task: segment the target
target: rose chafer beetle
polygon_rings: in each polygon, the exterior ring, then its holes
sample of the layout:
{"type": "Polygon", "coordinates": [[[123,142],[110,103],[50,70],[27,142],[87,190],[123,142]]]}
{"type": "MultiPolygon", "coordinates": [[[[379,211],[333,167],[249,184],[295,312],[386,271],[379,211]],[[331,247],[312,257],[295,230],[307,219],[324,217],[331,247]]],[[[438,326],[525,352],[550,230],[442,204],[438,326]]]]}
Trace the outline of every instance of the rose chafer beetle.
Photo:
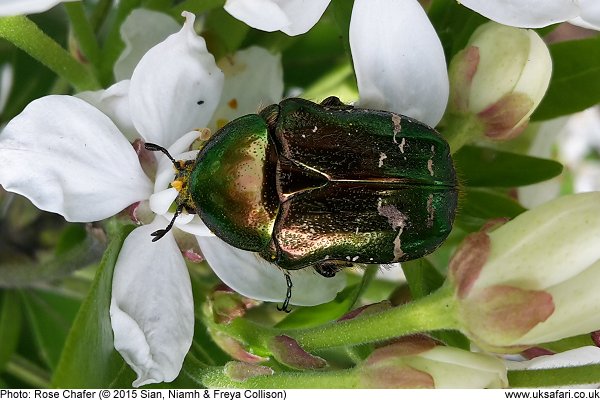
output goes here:
{"type": "MultiPolygon", "coordinates": [[[[167,233],[182,210],[199,214],[204,223],[220,238],[234,247],[254,252],[286,271],[311,267],[321,275],[332,278],[337,271],[354,263],[369,264],[395,263],[421,257],[435,250],[450,233],[456,210],[458,193],[456,175],[447,142],[432,128],[411,118],[390,112],[358,108],[343,104],[337,97],[329,97],[320,104],[297,98],[291,98],[267,107],[257,114],[246,115],[230,122],[215,133],[193,161],[176,161],[162,147],[148,143],[146,149],[164,151],[174,164],[177,171],[173,185],[179,190],[176,215],[166,228],[153,233],[155,241],[167,233]]],[[[287,309],[291,295],[292,281],[286,273],[288,289],[283,309],[287,309]]]]}

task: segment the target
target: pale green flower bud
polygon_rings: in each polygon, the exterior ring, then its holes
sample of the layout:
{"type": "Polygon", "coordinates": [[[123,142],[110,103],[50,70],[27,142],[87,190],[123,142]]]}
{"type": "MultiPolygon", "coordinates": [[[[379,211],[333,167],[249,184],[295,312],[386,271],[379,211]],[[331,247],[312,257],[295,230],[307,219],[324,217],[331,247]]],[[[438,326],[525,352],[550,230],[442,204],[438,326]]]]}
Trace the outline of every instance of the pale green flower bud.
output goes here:
{"type": "Polygon", "coordinates": [[[499,388],[507,386],[506,368],[501,360],[490,355],[469,352],[461,349],[443,346],[430,339],[420,336],[411,336],[400,340],[392,344],[377,349],[357,368],[359,372],[359,387],[368,388],[499,388]]]}
{"type": "Polygon", "coordinates": [[[452,116],[459,119],[476,117],[476,123],[469,135],[484,134],[489,138],[496,140],[506,140],[517,136],[526,126],[530,116],[541,101],[548,87],[552,69],[552,63],[548,49],[540,37],[532,30],[520,29],[489,22],[479,27],[472,35],[466,48],[461,51],[452,59],[449,70],[451,91],[449,109],[452,116]]]}
{"type": "Polygon", "coordinates": [[[501,352],[516,352],[532,346],[594,331],[600,329],[600,244],[600,191],[562,197],[526,212],[495,230],[478,232],[467,237],[450,262],[449,281],[454,286],[459,320],[463,331],[482,349],[501,352]]]}

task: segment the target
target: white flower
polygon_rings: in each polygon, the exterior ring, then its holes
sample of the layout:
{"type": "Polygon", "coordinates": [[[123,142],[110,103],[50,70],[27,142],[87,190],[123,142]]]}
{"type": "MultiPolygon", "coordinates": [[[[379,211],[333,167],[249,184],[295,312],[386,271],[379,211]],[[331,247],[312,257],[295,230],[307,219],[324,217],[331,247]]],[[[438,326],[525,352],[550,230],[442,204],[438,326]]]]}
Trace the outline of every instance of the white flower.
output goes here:
{"type": "Polygon", "coordinates": [[[449,280],[455,286],[458,309],[458,317],[466,334],[481,348],[499,352],[512,352],[573,336],[588,333],[600,329],[600,310],[599,293],[596,286],[600,273],[600,248],[597,244],[600,233],[600,191],[561,197],[526,212],[491,232],[480,232],[469,235],[453,256],[449,266],[449,280]]]}
{"type": "Polygon", "coordinates": [[[223,8],[234,17],[252,27],[261,30],[270,32],[279,30],[291,36],[302,34],[308,31],[316,24],[323,14],[331,0],[227,0],[223,8]]]}
{"type": "MultiPolygon", "coordinates": [[[[239,91],[235,105],[230,101],[237,95],[228,91],[238,89],[237,84],[225,83],[223,91],[223,74],[217,67],[204,42],[193,30],[194,15],[185,12],[187,21],[182,29],[148,51],[135,68],[130,81],[119,82],[105,91],[81,93],[81,98],[66,96],[49,96],[36,100],[7,125],[0,138],[0,182],[7,190],[25,195],[41,209],[58,213],[70,221],[94,221],[109,217],[136,202],[147,201],[156,215],[150,224],[135,229],[126,239],[115,267],[111,308],[111,314],[116,347],[139,376],[134,385],[173,380],[177,375],[192,340],[194,317],[190,282],[182,255],[170,233],[157,242],[151,242],[150,232],[166,227],[173,214],[167,210],[177,194],[169,185],[174,176],[172,165],[162,154],[157,154],[158,166],[154,183],[143,172],[138,157],[127,139],[139,138],[167,147],[173,156],[184,159],[194,158],[195,153],[186,151],[198,134],[193,129],[210,125],[211,118],[222,114],[222,105],[237,106],[240,113],[256,112],[256,106],[280,100],[282,89],[281,74],[274,73],[259,79],[261,73],[280,61],[259,48],[237,53],[229,62],[238,63],[231,71],[244,76],[227,80],[264,81],[257,92],[239,91]]],[[[201,243],[208,261],[222,280],[236,291],[239,279],[241,293],[257,299],[283,301],[286,291],[285,278],[281,271],[250,253],[233,249],[216,238],[204,238],[201,243]]],[[[343,276],[329,280],[300,270],[291,274],[296,289],[290,302],[310,306],[331,300],[344,284],[343,276]]],[[[198,217],[185,214],[176,219],[175,227],[199,237],[210,234],[198,217]]]]}
{"type": "Polygon", "coordinates": [[[0,16],[9,16],[25,14],[37,13],[45,11],[60,3],[70,1],[78,1],[76,0],[3,0],[0,4],[0,16]]]}
{"type": "Polygon", "coordinates": [[[461,0],[461,4],[473,10],[490,19],[503,24],[517,27],[538,28],[570,20],[576,24],[596,30],[600,29],[600,3],[596,0],[470,0],[461,0]]]}
{"type": "MultiPolygon", "coordinates": [[[[432,126],[439,122],[446,108],[449,90],[448,78],[445,59],[441,43],[425,12],[417,0],[355,0],[350,27],[350,43],[360,96],[357,106],[391,111],[412,117],[432,126]]],[[[299,24],[306,28],[301,32],[308,30],[307,21],[315,24],[329,1],[310,1],[294,0],[285,2],[280,0],[249,1],[245,0],[228,0],[225,7],[233,15],[254,27],[265,30],[282,30],[289,33],[283,26],[299,24]],[[272,8],[280,11],[266,12],[272,8]]]]}
{"type": "Polygon", "coordinates": [[[360,387],[373,388],[439,388],[443,389],[462,388],[498,388],[507,387],[508,383],[505,366],[501,360],[493,356],[440,345],[427,337],[415,335],[405,337],[385,346],[378,348],[369,355],[358,368],[360,379],[360,387]]]}
{"type": "Polygon", "coordinates": [[[445,58],[439,38],[420,4],[415,0],[355,0],[350,27],[350,43],[360,97],[358,105],[362,107],[392,111],[412,117],[431,126],[437,125],[443,114],[448,100],[449,86],[445,58]]]}

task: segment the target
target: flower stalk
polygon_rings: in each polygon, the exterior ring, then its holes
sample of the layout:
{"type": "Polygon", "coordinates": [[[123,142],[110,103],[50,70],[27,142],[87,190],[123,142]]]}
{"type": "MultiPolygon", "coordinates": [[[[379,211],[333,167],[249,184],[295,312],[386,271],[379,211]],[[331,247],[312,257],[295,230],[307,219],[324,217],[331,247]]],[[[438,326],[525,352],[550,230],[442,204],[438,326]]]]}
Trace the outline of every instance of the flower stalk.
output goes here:
{"type": "Polygon", "coordinates": [[[432,294],[400,307],[396,307],[383,311],[343,321],[338,321],[312,328],[293,330],[280,330],[269,328],[241,318],[236,319],[227,325],[217,324],[211,321],[205,321],[209,326],[236,338],[246,344],[251,352],[260,355],[268,355],[268,344],[275,336],[286,335],[294,338],[304,350],[309,351],[325,348],[356,345],[370,342],[387,340],[406,335],[430,331],[459,329],[459,325],[455,315],[453,291],[450,286],[446,285],[432,294]]]}
{"type": "Polygon", "coordinates": [[[36,24],[24,16],[7,17],[0,18],[0,37],[9,41],[49,68],[59,76],[69,82],[77,91],[92,90],[99,89],[100,86],[95,77],[86,67],[79,63],[64,49],[60,45],[38,28],[36,24]]]}
{"type": "Polygon", "coordinates": [[[508,371],[508,377],[511,388],[523,388],[560,386],[562,387],[574,385],[591,384],[597,384],[600,373],[600,364],[590,364],[588,365],[546,369],[524,370],[518,370],[508,371]]]}
{"type": "Polygon", "coordinates": [[[97,65],[99,54],[99,47],[94,33],[94,29],[87,17],[85,11],[81,2],[70,2],[64,4],[66,10],[70,20],[73,31],[78,43],[78,46],[87,60],[94,66],[97,65]]]}

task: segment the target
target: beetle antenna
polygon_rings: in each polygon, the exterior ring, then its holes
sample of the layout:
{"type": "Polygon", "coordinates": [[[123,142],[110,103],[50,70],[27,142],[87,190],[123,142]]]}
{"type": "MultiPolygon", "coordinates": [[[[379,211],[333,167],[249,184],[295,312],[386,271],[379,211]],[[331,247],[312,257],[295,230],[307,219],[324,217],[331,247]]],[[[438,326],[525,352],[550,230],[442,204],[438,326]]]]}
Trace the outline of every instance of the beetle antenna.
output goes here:
{"type": "Polygon", "coordinates": [[[184,205],[179,205],[176,210],[173,217],[165,229],[161,229],[151,233],[151,236],[153,236],[152,242],[156,242],[157,241],[163,237],[171,230],[176,219],[181,213],[184,207],[184,205]]]}
{"type": "Polygon", "coordinates": [[[146,150],[153,151],[159,151],[166,155],[171,161],[174,165],[177,170],[181,170],[181,166],[180,163],[175,160],[170,154],[167,149],[159,145],[152,143],[145,143],[144,146],[146,150]]]}
{"type": "Polygon", "coordinates": [[[288,308],[292,293],[292,288],[293,286],[291,278],[289,274],[285,273],[287,288],[286,297],[281,307],[277,306],[278,311],[284,311],[288,313],[292,310],[288,308]]]}

